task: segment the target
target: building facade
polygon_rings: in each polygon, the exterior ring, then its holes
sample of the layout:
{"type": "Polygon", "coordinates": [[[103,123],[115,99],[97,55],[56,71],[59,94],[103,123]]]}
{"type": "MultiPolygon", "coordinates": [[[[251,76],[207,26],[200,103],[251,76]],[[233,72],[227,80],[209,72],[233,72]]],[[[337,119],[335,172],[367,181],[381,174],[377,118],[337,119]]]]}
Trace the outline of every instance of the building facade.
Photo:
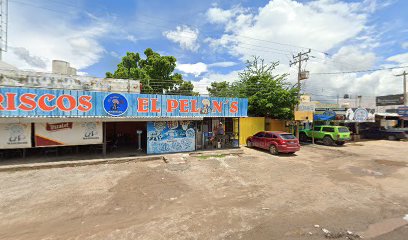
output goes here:
{"type": "Polygon", "coordinates": [[[200,149],[234,147],[239,146],[239,117],[247,117],[248,99],[230,98],[218,98],[195,96],[186,96],[143,94],[131,92],[90,91],[67,89],[49,89],[34,87],[0,87],[0,149],[24,149],[86,145],[100,145],[104,154],[121,147],[141,150],[149,154],[191,151],[200,149]]]}

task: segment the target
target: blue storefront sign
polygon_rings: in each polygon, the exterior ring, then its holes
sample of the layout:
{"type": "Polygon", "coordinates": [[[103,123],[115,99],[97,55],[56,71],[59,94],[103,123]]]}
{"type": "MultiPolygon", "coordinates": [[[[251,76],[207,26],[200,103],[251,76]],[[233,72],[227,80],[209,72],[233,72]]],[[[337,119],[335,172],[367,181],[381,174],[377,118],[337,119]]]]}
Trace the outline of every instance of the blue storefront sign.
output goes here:
{"type": "Polygon", "coordinates": [[[125,93],[120,93],[99,92],[68,90],[59,90],[28,88],[0,88],[0,117],[125,117],[158,117],[239,117],[246,117],[248,108],[248,100],[240,98],[219,98],[195,96],[183,96],[125,93]]]}
{"type": "Polygon", "coordinates": [[[398,107],[397,113],[402,117],[407,118],[408,118],[408,106],[401,106],[403,107],[398,107]]]}

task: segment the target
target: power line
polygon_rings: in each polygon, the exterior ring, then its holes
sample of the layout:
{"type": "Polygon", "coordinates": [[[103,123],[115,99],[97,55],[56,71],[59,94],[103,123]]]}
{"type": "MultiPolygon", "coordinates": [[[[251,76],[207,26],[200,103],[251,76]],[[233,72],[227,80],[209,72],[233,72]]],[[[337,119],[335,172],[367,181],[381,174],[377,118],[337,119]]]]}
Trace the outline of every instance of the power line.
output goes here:
{"type": "Polygon", "coordinates": [[[58,13],[62,13],[66,14],[67,13],[66,11],[58,10],[54,9],[41,6],[31,4],[31,3],[24,2],[16,0],[9,0],[10,2],[15,3],[22,5],[33,7],[41,9],[50,11],[58,13]]]}
{"type": "Polygon", "coordinates": [[[329,75],[342,74],[357,73],[372,72],[377,71],[390,70],[395,69],[408,68],[408,65],[404,66],[393,67],[383,68],[372,69],[362,70],[351,71],[335,72],[327,72],[315,73],[311,73],[309,74],[318,75],[329,75]]]}

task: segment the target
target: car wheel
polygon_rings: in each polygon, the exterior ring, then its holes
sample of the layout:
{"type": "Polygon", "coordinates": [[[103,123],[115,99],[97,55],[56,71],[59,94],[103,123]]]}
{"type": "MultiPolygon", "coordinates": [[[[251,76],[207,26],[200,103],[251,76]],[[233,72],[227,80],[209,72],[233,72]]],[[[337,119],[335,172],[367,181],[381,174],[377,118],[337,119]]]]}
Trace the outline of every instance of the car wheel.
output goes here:
{"type": "Polygon", "coordinates": [[[340,142],[336,142],[336,144],[340,146],[345,144],[346,143],[342,141],[340,142]]]}
{"type": "Polygon", "coordinates": [[[323,139],[323,144],[327,146],[329,146],[333,145],[333,141],[331,137],[327,136],[326,135],[323,139]]]}
{"type": "Polygon", "coordinates": [[[389,137],[388,135],[388,140],[394,141],[395,139],[396,141],[396,137],[394,135],[390,135],[389,137]]]}
{"type": "Polygon", "coordinates": [[[247,147],[252,148],[253,146],[251,141],[247,141],[247,147]]]}
{"type": "Polygon", "coordinates": [[[278,154],[278,150],[277,150],[276,146],[272,145],[269,147],[269,152],[273,155],[277,155],[278,154]]]}
{"type": "Polygon", "coordinates": [[[299,138],[300,141],[303,142],[307,142],[308,140],[308,138],[306,134],[304,133],[300,133],[299,138]]]}

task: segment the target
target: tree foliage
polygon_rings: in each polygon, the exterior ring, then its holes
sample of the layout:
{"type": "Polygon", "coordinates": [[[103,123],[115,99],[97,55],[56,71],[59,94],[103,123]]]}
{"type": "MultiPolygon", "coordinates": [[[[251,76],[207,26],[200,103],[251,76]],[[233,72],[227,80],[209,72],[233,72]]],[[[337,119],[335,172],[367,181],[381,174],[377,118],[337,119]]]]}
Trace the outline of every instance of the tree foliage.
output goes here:
{"type": "Polygon", "coordinates": [[[235,84],[227,82],[228,81],[225,81],[221,82],[212,82],[210,85],[210,87],[207,87],[207,91],[209,92],[210,96],[221,97],[234,97],[238,95],[237,88],[235,85],[235,84]]]}
{"type": "Polygon", "coordinates": [[[239,75],[239,80],[233,83],[223,82],[215,82],[211,83],[211,87],[207,88],[211,96],[222,97],[237,97],[248,98],[248,111],[251,116],[267,116],[282,119],[293,119],[293,110],[298,100],[297,99],[298,88],[296,86],[292,86],[287,80],[288,74],[274,74],[274,72],[279,63],[275,62],[267,64],[263,60],[255,56],[252,61],[247,61],[246,67],[239,75]]]}
{"type": "Polygon", "coordinates": [[[162,56],[158,53],[153,51],[151,48],[147,48],[144,52],[146,58],[142,59],[139,53],[127,52],[126,56],[122,57],[122,61],[117,66],[117,68],[114,73],[109,72],[105,73],[107,78],[129,79],[140,80],[142,84],[142,93],[149,93],[160,94],[165,93],[172,94],[193,95],[199,94],[193,91],[193,85],[189,82],[183,80],[182,75],[174,72],[176,65],[176,58],[172,56],[162,56]]]}

